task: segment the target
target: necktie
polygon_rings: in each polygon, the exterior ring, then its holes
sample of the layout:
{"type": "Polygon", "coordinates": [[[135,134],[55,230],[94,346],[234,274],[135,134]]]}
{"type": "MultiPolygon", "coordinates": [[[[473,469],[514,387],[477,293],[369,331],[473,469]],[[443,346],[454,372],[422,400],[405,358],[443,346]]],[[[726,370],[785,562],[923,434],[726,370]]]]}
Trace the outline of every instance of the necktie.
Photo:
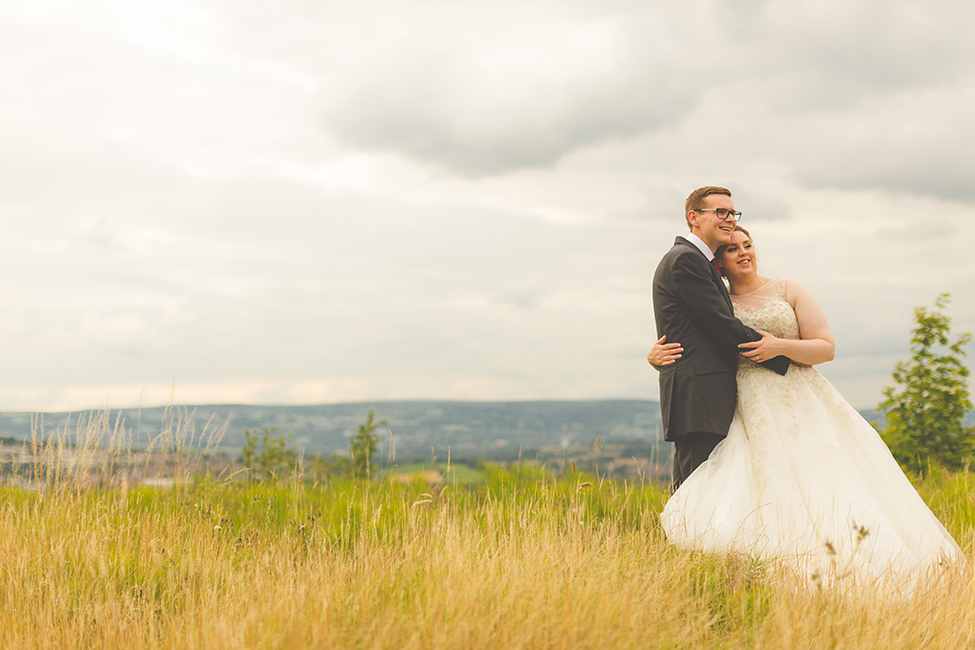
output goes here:
{"type": "Polygon", "coordinates": [[[720,278],[722,275],[719,264],[716,258],[712,258],[711,263],[717,273],[720,278]]]}

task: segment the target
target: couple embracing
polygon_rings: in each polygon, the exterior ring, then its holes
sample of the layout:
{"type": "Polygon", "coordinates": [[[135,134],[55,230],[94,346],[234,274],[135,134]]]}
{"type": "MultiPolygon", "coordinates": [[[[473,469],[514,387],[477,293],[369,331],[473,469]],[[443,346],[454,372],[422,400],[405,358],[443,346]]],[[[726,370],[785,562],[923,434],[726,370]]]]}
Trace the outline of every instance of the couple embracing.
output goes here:
{"type": "Polygon", "coordinates": [[[681,547],[786,560],[803,576],[828,579],[850,576],[855,580],[910,585],[947,562],[963,560],[959,547],[921,499],[876,432],[812,366],[833,359],[835,345],[827,320],[812,295],[794,279],[759,276],[755,248],[727,189],[707,186],[690,193],[684,208],[690,235],[678,238],[658,266],[652,286],[658,340],[648,354],[648,361],[659,370],[661,412],[666,440],[675,443],[672,495],[660,517],[667,539],[681,547]]]}

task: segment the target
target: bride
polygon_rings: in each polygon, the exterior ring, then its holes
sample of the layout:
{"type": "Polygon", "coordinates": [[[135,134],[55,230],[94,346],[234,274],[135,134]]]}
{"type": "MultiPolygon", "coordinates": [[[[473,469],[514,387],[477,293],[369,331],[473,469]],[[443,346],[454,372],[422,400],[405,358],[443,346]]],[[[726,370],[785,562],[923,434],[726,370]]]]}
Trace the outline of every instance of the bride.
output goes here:
{"type": "MultiPolygon", "coordinates": [[[[830,581],[851,576],[854,581],[891,579],[907,585],[946,561],[962,560],[961,550],[914,489],[873,427],[811,366],[833,359],[834,343],[826,318],[813,297],[796,280],[758,276],[755,251],[749,233],[738,225],[729,244],[717,250],[717,258],[728,281],[735,314],[744,324],[772,335],[741,346],[736,413],[728,435],[670,498],[660,517],[667,538],[676,546],[716,552],[741,552],[755,556],[788,560],[805,577],[830,581]],[[754,362],[781,354],[796,361],[784,377],[764,370],[754,362]]],[[[680,342],[665,343],[665,338],[656,342],[647,357],[655,367],[680,362],[680,342]]]]}

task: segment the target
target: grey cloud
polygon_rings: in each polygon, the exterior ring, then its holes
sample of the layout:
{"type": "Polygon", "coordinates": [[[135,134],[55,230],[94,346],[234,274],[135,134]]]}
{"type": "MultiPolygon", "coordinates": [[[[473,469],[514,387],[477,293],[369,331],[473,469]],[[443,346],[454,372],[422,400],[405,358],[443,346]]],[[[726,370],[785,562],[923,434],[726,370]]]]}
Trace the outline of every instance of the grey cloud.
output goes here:
{"type": "Polygon", "coordinates": [[[790,219],[793,213],[793,207],[790,199],[773,191],[769,193],[768,189],[762,186],[751,186],[747,185],[741,188],[731,188],[736,207],[743,212],[743,225],[747,228],[750,223],[769,221],[781,221],[790,219]]]}
{"type": "Polygon", "coordinates": [[[546,292],[539,289],[526,289],[524,290],[512,291],[496,298],[493,302],[500,305],[509,306],[516,309],[533,310],[539,308],[546,296],[546,292]]]}
{"type": "Polygon", "coordinates": [[[975,140],[975,123],[968,117],[975,112],[974,76],[970,82],[927,89],[870,96],[848,106],[790,114],[779,111],[762,100],[763,89],[729,81],[723,90],[740,101],[723,110],[704,102],[695,115],[689,117],[674,138],[654,137],[646,147],[658,157],[647,170],[662,178],[683,175],[730,186],[748,219],[789,218],[786,201],[769,196],[766,189],[778,179],[809,189],[830,189],[845,192],[882,191],[904,196],[925,196],[951,202],[973,203],[975,190],[970,178],[975,156],[970,144],[975,140]],[[688,160],[687,151],[705,153],[706,160],[688,160]]]}
{"type": "MultiPolygon", "coordinates": [[[[448,88],[465,82],[450,80],[451,74],[447,74],[432,88],[413,88],[373,78],[374,85],[358,88],[327,112],[324,120],[327,130],[347,145],[364,150],[394,152],[468,176],[492,175],[524,168],[550,167],[575,149],[607,139],[630,136],[651,128],[661,128],[676,122],[690,103],[689,93],[678,89],[663,90],[659,95],[647,92],[634,97],[622,90],[628,83],[622,80],[580,89],[577,97],[564,102],[545,100],[539,97],[556,91],[551,87],[538,88],[539,94],[517,98],[497,98],[496,106],[472,106],[469,111],[457,110],[448,88]]],[[[668,80],[660,79],[659,88],[668,89],[668,80]]],[[[394,75],[415,79],[411,74],[398,71],[394,75]]]]}
{"type": "MultiPolygon", "coordinates": [[[[802,2],[785,9],[781,3],[753,2],[740,6],[701,1],[678,9],[658,4],[615,3],[602,15],[577,17],[578,22],[608,20],[617,50],[611,66],[582,68],[568,74],[542,66],[537,70],[508,69],[504,78],[485,61],[485,43],[468,43],[462,38],[442,40],[432,32],[422,35],[428,40],[408,39],[356,71],[355,77],[330,78],[333,84],[323,91],[323,129],[344,145],[359,150],[394,153],[468,177],[503,174],[517,169],[550,167],[574,151],[609,140],[666,132],[693,118],[701,102],[757,102],[782,122],[810,116],[841,122],[865,104],[897,102],[903,94],[953,86],[971,72],[973,57],[966,43],[974,11],[945,4],[881,3],[824,5],[820,2],[802,2]]],[[[948,177],[933,185],[922,173],[885,171],[883,161],[852,174],[811,173],[805,159],[820,167],[822,156],[808,156],[800,148],[830,142],[848,162],[861,153],[828,132],[791,132],[770,146],[782,153],[791,153],[800,177],[809,174],[809,184],[841,187],[912,183],[920,190],[966,197],[960,180],[948,177]]],[[[486,49],[502,51],[511,44],[500,31],[486,49]]],[[[754,115],[751,122],[735,125],[745,131],[765,128],[754,115]]],[[[911,169],[910,161],[894,154],[890,167],[911,169]]]]}
{"type": "Polygon", "coordinates": [[[885,106],[862,106],[830,124],[822,122],[813,125],[807,136],[809,147],[803,152],[797,152],[795,172],[799,181],[811,187],[827,187],[845,190],[876,190],[904,195],[932,196],[951,201],[968,202],[975,200],[975,188],[971,181],[971,171],[975,165],[975,153],[970,145],[975,139],[975,127],[969,117],[975,112],[975,92],[958,93],[956,89],[945,89],[921,95],[901,95],[885,106]]]}
{"type": "MultiPolygon", "coordinates": [[[[966,176],[963,169],[947,173],[939,167],[926,167],[922,164],[913,164],[910,169],[901,168],[891,169],[851,169],[846,165],[840,164],[835,168],[827,170],[809,170],[805,177],[805,184],[809,187],[821,187],[850,191],[877,190],[901,195],[937,197],[941,199],[962,203],[975,203],[975,188],[972,184],[970,174],[966,176]]],[[[969,170],[973,161],[967,161],[969,170]]]]}
{"type": "Polygon", "coordinates": [[[362,150],[395,153],[469,177],[500,174],[519,169],[549,167],[574,150],[610,139],[631,137],[642,132],[674,126],[696,101],[697,88],[688,78],[686,60],[679,55],[665,24],[658,21],[641,34],[629,34],[625,14],[550,28],[543,22],[512,36],[496,26],[490,38],[470,45],[461,39],[411,39],[343,78],[323,87],[323,129],[346,146],[362,150]],[[529,39],[534,28],[552,43],[534,43],[529,39]]]}
{"type": "Polygon", "coordinates": [[[970,145],[975,135],[970,117],[975,110],[975,95],[969,90],[975,82],[975,54],[968,45],[975,20],[975,9],[950,2],[921,3],[872,3],[834,5],[802,3],[784,12],[780,3],[764,5],[758,16],[739,21],[729,9],[734,31],[750,41],[764,36],[766,45],[737,49],[738,74],[729,79],[729,94],[757,109],[749,120],[755,128],[752,140],[767,160],[778,160],[800,186],[848,191],[876,190],[906,195],[932,196],[951,201],[971,202],[975,196],[969,173],[975,161],[970,145]]]}
{"type": "Polygon", "coordinates": [[[735,76],[742,78],[768,79],[778,76],[795,81],[788,90],[768,97],[778,109],[801,112],[832,106],[844,106],[866,96],[909,88],[921,89],[954,81],[970,73],[973,59],[968,37],[975,22],[975,9],[947,0],[923,3],[874,0],[855,4],[812,1],[785,4],[772,2],[752,3],[752,11],[742,11],[738,3],[715,3],[715,8],[725,20],[724,27],[730,33],[726,60],[738,70],[735,76]]]}

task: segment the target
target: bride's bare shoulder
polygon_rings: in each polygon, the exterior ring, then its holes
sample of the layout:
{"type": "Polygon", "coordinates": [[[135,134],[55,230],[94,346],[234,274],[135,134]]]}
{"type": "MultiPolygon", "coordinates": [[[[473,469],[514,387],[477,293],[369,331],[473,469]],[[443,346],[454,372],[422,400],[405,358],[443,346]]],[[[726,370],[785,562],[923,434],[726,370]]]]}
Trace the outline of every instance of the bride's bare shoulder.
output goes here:
{"type": "Polygon", "coordinates": [[[794,308],[798,297],[799,298],[804,297],[809,295],[808,290],[796,279],[788,277],[782,277],[780,279],[786,299],[794,308]]]}
{"type": "Polygon", "coordinates": [[[804,307],[811,307],[817,310],[820,310],[818,303],[806,287],[797,280],[790,278],[783,278],[783,284],[786,300],[792,305],[794,309],[800,304],[804,307]]]}

